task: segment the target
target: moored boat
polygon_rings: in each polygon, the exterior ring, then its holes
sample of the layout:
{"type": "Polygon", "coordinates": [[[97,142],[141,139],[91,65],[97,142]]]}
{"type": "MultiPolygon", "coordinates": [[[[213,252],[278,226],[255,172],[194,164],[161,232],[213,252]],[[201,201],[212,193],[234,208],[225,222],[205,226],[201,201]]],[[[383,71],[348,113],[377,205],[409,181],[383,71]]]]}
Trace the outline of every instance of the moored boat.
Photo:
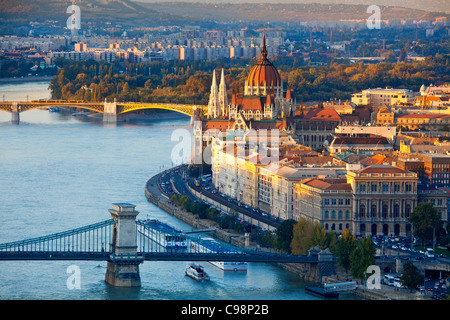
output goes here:
{"type": "Polygon", "coordinates": [[[165,223],[155,219],[148,219],[140,221],[151,228],[146,228],[141,225],[138,225],[138,231],[154,241],[160,245],[166,248],[177,249],[182,249],[187,248],[187,240],[185,236],[178,230],[165,223]]]}
{"type": "MultiPolygon", "coordinates": [[[[207,253],[214,253],[216,249],[219,244],[212,238],[201,238],[202,242],[197,243],[191,242],[191,248],[194,252],[207,253]]],[[[225,271],[247,271],[247,262],[222,261],[207,261],[217,267],[225,271]]],[[[237,251],[229,250],[228,253],[237,253],[237,251]]]]}
{"type": "Polygon", "coordinates": [[[209,275],[205,272],[203,267],[201,265],[195,264],[191,264],[186,268],[185,273],[186,275],[198,281],[209,281],[210,279],[209,275]]]}

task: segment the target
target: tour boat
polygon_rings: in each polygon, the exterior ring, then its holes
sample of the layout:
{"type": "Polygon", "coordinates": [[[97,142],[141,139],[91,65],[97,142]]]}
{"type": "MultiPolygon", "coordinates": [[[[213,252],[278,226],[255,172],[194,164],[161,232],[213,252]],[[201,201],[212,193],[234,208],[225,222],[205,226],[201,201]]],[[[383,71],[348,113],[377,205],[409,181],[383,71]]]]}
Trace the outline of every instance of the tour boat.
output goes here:
{"type": "Polygon", "coordinates": [[[142,221],[144,224],[149,226],[151,228],[147,228],[141,225],[138,225],[138,231],[149,238],[165,248],[178,249],[183,249],[187,248],[187,240],[185,236],[178,230],[165,223],[155,219],[147,219],[142,221]]]}
{"type": "Polygon", "coordinates": [[[198,281],[206,281],[210,280],[209,276],[208,275],[204,270],[204,268],[200,265],[195,264],[191,264],[186,268],[185,273],[186,275],[198,281]]]}
{"type": "MultiPolygon", "coordinates": [[[[190,247],[192,251],[203,253],[212,253],[216,252],[214,247],[218,248],[216,247],[220,244],[211,238],[202,238],[202,243],[192,242],[190,247]]],[[[247,262],[220,261],[207,261],[217,267],[225,271],[247,271],[247,262]]],[[[229,253],[238,253],[235,251],[229,251],[229,253]]]]}

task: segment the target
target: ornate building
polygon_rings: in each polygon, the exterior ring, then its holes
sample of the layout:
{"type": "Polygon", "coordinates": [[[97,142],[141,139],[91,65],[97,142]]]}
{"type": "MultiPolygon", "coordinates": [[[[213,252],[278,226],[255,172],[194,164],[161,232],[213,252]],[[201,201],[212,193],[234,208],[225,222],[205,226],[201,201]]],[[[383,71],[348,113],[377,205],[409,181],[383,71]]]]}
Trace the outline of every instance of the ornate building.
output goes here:
{"type": "Polygon", "coordinates": [[[295,114],[296,109],[294,96],[292,90],[283,91],[283,84],[279,72],[267,57],[266,39],[264,35],[262,48],[259,60],[251,69],[244,86],[244,97],[233,93],[230,104],[228,100],[224,72],[222,68],[219,86],[217,85],[216,72],[213,71],[212,81],[206,119],[199,114],[193,115],[193,129],[192,162],[199,165],[202,160],[206,161],[208,157],[204,152],[214,137],[220,132],[224,132],[228,130],[237,130],[246,134],[252,129],[257,130],[261,129],[287,131],[294,129],[292,119],[295,114]]]}
{"type": "Polygon", "coordinates": [[[295,112],[294,99],[292,90],[283,91],[283,83],[279,73],[275,66],[268,60],[266,44],[264,35],[262,49],[259,60],[251,69],[244,86],[244,96],[240,97],[236,94],[232,95],[231,104],[228,103],[224,73],[222,68],[221,78],[219,88],[217,85],[215,71],[213,72],[213,76],[209,101],[208,106],[208,119],[221,119],[236,120],[241,114],[245,121],[256,120],[281,119],[292,116],[295,112]]]}

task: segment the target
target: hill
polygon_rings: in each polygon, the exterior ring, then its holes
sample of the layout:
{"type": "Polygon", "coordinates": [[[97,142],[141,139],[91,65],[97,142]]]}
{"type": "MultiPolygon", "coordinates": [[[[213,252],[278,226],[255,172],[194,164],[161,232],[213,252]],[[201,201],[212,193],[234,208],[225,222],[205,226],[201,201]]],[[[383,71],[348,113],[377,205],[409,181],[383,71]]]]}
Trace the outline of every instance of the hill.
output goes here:
{"type": "MultiPolygon", "coordinates": [[[[170,13],[161,13],[139,3],[126,0],[85,0],[73,2],[80,7],[82,26],[87,24],[102,25],[108,22],[125,26],[158,26],[178,22],[182,22],[185,20],[170,13]]],[[[71,2],[67,0],[0,0],[0,25],[4,25],[18,26],[25,25],[32,21],[44,21],[53,20],[63,28],[69,15],[66,11],[71,2]]]]}
{"type": "MultiPolygon", "coordinates": [[[[368,6],[363,4],[334,4],[312,3],[276,3],[272,2],[266,3],[232,3],[178,2],[159,2],[145,3],[141,2],[142,7],[143,6],[162,13],[168,12],[189,19],[198,19],[206,21],[229,22],[237,22],[241,21],[256,22],[289,22],[294,23],[320,21],[365,20],[371,15],[367,13],[368,6]]],[[[434,20],[434,18],[441,16],[450,16],[440,12],[433,12],[422,10],[401,7],[383,6],[381,9],[381,20],[388,20],[410,19],[421,20],[434,20]]]]}

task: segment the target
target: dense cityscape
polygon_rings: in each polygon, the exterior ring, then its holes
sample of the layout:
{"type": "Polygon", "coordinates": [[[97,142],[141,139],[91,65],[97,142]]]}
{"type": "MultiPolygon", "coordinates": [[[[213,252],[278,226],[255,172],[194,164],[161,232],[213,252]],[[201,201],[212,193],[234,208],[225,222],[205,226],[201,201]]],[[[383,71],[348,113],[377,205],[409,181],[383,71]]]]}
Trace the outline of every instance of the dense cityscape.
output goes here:
{"type": "MultiPolygon", "coordinates": [[[[195,254],[216,253],[220,263],[198,256],[203,265],[208,261],[225,272],[220,275],[192,262],[184,273],[192,280],[212,282],[228,273],[252,275],[252,264],[269,263],[289,274],[289,285],[301,279],[303,296],[298,298],[282,291],[279,297],[263,294],[254,300],[308,300],[310,296],[322,299],[377,300],[448,300],[450,261],[450,46],[449,8],[437,9],[439,0],[426,11],[410,0],[404,7],[384,6],[373,27],[366,3],[350,4],[287,4],[272,3],[267,9],[254,4],[254,15],[247,16],[253,4],[178,3],[169,15],[170,3],[126,1],[40,1],[3,2],[0,7],[4,24],[0,29],[0,67],[1,111],[12,114],[0,119],[0,131],[35,130],[42,124],[24,116],[30,112],[39,120],[44,116],[56,128],[62,124],[87,123],[98,129],[155,130],[150,152],[166,162],[153,161],[150,171],[137,173],[146,185],[142,193],[158,219],[139,220],[133,204],[113,202],[110,253],[105,260],[103,244],[95,259],[107,262],[105,284],[114,287],[145,286],[138,267],[147,257],[138,250],[144,236],[151,238],[150,230],[166,230],[166,241],[178,241],[176,245],[157,243],[168,250],[154,261],[187,261],[182,254],[166,258],[173,248],[195,249],[195,254]],[[21,86],[45,81],[47,96],[31,97],[21,86]],[[175,147],[163,142],[178,131],[187,132],[187,139],[175,147]],[[172,216],[193,228],[184,234],[185,225],[168,226],[161,222],[172,216]],[[43,10],[49,6],[62,9],[46,16],[40,10],[32,20],[29,15],[38,5],[43,10]],[[250,260],[229,260],[223,250],[233,255],[246,252],[250,260]],[[10,98],[15,86],[22,88],[20,98],[10,98]],[[224,243],[226,249],[212,249],[210,241],[224,243]],[[230,7],[242,10],[233,18],[228,17],[230,7]],[[191,234],[206,234],[197,244],[191,234]],[[120,236],[121,223],[126,231],[120,236]],[[151,18],[142,20],[142,12],[151,18]],[[131,216],[135,221],[127,227],[131,216]]],[[[36,238],[17,244],[28,235],[22,230],[22,237],[9,239],[6,235],[0,239],[0,259],[21,260],[29,243],[40,241],[36,238]]],[[[117,135],[98,142],[91,136],[75,139],[74,147],[83,141],[83,152],[96,152],[106,168],[121,160],[103,155],[103,143],[117,139],[117,135]]],[[[124,157],[134,157],[124,144],[133,142],[125,140],[114,148],[124,157]]],[[[191,309],[191,305],[180,314],[214,314],[214,310],[191,309]]],[[[19,151],[10,148],[5,138],[2,148],[12,160],[19,151]]],[[[20,294],[0,290],[0,299],[17,299],[20,294]]],[[[266,305],[259,305],[258,314],[269,312],[266,305]]],[[[239,295],[228,293],[225,299],[243,299],[239,295]]],[[[122,180],[128,169],[127,165],[120,167],[122,180]]],[[[144,131],[135,134],[141,139],[151,134],[144,131]]],[[[63,257],[76,252],[73,248],[61,253],[63,257]]],[[[207,294],[199,299],[215,300],[214,295],[207,294]]],[[[74,174],[66,174],[60,179],[69,181],[74,174]]],[[[90,157],[80,152],[80,163],[90,157]]],[[[55,229],[52,237],[64,236],[55,229]]],[[[44,253],[40,251],[31,253],[31,258],[44,253]]],[[[157,296],[138,299],[160,300],[157,296]]],[[[39,290],[35,296],[47,299],[39,290]]],[[[61,133],[51,133],[54,140],[61,133]]],[[[5,211],[1,219],[9,220],[5,211]]]]}

